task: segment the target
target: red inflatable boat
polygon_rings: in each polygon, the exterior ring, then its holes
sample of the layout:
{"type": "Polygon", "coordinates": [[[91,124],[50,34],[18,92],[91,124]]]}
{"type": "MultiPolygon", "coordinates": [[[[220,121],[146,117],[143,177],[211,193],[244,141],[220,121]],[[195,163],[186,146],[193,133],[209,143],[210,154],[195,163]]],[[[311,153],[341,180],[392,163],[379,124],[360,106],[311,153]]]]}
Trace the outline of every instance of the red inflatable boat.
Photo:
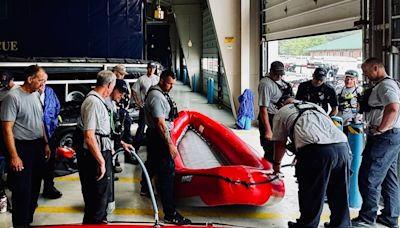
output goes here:
{"type": "Polygon", "coordinates": [[[194,206],[246,205],[254,205],[259,206],[276,203],[283,198],[285,190],[283,180],[272,174],[272,165],[256,155],[251,147],[241,140],[234,132],[208,117],[198,112],[190,111],[181,111],[178,118],[174,122],[174,127],[171,132],[173,142],[177,145],[179,153],[175,160],[176,168],[176,195],[178,199],[186,204],[194,206]]]}

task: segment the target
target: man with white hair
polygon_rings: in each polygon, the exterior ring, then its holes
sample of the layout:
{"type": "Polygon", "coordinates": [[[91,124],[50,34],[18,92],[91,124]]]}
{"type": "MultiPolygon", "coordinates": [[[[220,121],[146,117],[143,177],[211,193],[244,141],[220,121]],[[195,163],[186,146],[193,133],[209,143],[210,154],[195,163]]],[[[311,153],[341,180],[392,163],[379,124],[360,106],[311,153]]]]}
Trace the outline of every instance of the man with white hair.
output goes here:
{"type": "Polygon", "coordinates": [[[116,81],[116,77],[114,73],[107,70],[103,70],[98,73],[97,78],[96,87],[88,94],[81,107],[81,115],[78,121],[78,128],[73,142],[78,145],[77,152],[77,157],[79,173],[82,188],[82,192],[85,204],[83,224],[103,224],[107,223],[107,214],[108,198],[111,189],[112,161],[112,154],[111,126],[110,116],[111,112],[105,102],[105,100],[113,91],[116,81]],[[79,137],[79,131],[83,139],[79,137]],[[80,142],[76,141],[80,139],[80,142]]]}

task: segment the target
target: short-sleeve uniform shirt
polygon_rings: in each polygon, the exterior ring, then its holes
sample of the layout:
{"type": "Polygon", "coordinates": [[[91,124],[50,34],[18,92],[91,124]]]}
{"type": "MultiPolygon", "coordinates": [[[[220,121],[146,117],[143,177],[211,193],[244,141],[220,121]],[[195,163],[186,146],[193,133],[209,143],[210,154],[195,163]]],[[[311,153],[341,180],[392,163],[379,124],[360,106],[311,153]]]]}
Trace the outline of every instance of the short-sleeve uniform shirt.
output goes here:
{"type": "MultiPolygon", "coordinates": [[[[293,130],[294,142],[297,149],[298,149],[310,144],[329,144],[347,142],[347,138],[343,132],[338,129],[330,118],[321,107],[309,102],[299,105],[299,108],[315,107],[320,111],[312,110],[303,112],[295,124],[293,130]]],[[[291,130],[295,120],[299,114],[299,112],[294,104],[288,104],[281,108],[274,117],[273,122],[273,133],[272,141],[286,141],[287,137],[291,134],[291,130]]]]}

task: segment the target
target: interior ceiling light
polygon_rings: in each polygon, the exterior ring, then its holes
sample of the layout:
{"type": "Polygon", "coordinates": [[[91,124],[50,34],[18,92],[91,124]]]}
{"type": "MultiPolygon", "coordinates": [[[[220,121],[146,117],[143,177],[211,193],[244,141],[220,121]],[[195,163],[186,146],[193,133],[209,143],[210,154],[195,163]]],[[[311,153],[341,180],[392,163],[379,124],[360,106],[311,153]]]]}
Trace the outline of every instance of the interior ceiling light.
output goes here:
{"type": "Polygon", "coordinates": [[[191,33],[190,28],[191,30],[191,26],[190,22],[191,24],[190,17],[189,15],[188,22],[188,33],[189,39],[187,44],[190,49],[193,45],[192,41],[191,40],[191,33]]]}
{"type": "Polygon", "coordinates": [[[156,19],[163,20],[164,18],[164,10],[163,12],[160,5],[160,1],[158,1],[158,4],[155,11],[154,12],[154,18],[156,19]]]}

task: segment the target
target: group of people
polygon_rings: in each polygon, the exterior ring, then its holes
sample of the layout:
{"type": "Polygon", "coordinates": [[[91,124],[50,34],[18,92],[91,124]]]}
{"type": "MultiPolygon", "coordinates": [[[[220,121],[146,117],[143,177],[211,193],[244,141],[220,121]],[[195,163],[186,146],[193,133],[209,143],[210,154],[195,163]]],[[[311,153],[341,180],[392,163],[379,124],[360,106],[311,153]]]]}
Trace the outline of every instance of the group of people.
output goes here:
{"type": "Polygon", "coordinates": [[[45,85],[47,78],[47,74],[44,69],[36,65],[33,65],[26,68],[24,75],[25,80],[23,85],[19,86],[14,83],[14,78],[12,74],[8,72],[3,72],[1,78],[2,87],[0,90],[1,114],[1,123],[2,129],[0,147],[1,153],[6,159],[8,163],[8,185],[13,194],[11,199],[13,208],[12,219],[14,227],[25,226],[32,222],[41,186],[41,181],[44,180],[43,193],[43,197],[51,199],[56,199],[61,197],[62,193],[55,188],[54,183],[54,165],[55,159],[54,146],[54,133],[58,123],[58,116],[60,109],[60,104],[58,99],[53,90],[45,85]]]}
{"type": "Polygon", "coordinates": [[[399,116],[400,88],[396,81],[386,74],[383,63],[378,58],[368,58],[362,65],[363,75],[369,79],[373,84],[371,88],[363,92],[357,84],[358,72],[353,70],[345,71],[345,86],[337,90],[325,83],[327,72],[322,68],[315,69],[312,80],[301,83],[294,98],[290,85],[281,78],[285,73],[283,63],[276,61],[271,64],[269,75],[261,80],[259,86],[259,103],[260,109],[259,118],[260,140],[265,152],[264,157],[273,164],[274,173],[280,173],[281,161],[288,147],[296,155],[295,172],[298,183],[298,192],[300,217],[296,222],[288,221],[288,227],[318,227],[325,197],[327,196],[329,207],[331,211],[330,222],[325,223],[324,227],[374,227],[378,223],[394,228],[398,226],[398,220],[400,211],[399,192],[399,184],[397,174],[397,164],[400,148],[400,120],[399,116]],[[367,130],[367,137],[358,178],[358,183],[363,202],[358,217],[350,220],[348,200],[348,181],[351,174],[350,166],[351,152],[346,135],[350,124],[360,120],[359,109],[364,111],[367,130]],[[344,132],[334,125],[331,117],[336,115],[342,116],[344,125],[344,132]],[[385,205],[378,216],[380,195],[385,205]]]}
{"type": "MultiPolygon", "coordinates": [[[[296,156],[296,175],[299,187],[298,194],[299,199],[300,217],[296,222],[288,222],[289,227],[318,227],[326,194],[331,212],[330,220],[324,227],[374,227],[377,221],[389,227],[397,227],[400,208],[397,163],[400,147],[400,120],[399,115],[400,93],[399,84],[387,75],[383,64],[379,59],[369,58],[362,65],[363,75],[375,84],[362,95],[364,102],[356,102],[362,91],[357,84],[358,73],[353,70],[345,71],[345,86],[337,91],[325,83],[326,73],[321,67],[314,71],[312,80],[301,83],[295,97],[291,85],[282,79],[285,73],[283,63],[276,61],[271,64],[270,73],[259,83],[259,124],[261,144],[265,151],[265,159],[271,162],[275,173],[279,173],[289,137],[292,145],[291,150],[296,156]],[[341,115],[346,127],[359,117],[360,105],[364,111],[367,128],[367,138],[359,174],[359,187],[363,202],[358,217],[350,220],[348,200],[348,183],[351,152],[346,135],[333,124],[330,116],[341,115]],[[382,195],[384,206],[378,216],[378,202],[382,195]]],[[[155,63],[149,63],[146,74],[140,77],[131,88],[122,77],[127,73],[124,65],[117,65],[112,71],[104,70],[97,74],[96,86],[86,97],[81,106],[81,113],[74,139],[75,144],[82,190],[85,206],[83,224],[107,224],[107,208],[113,180],[113,153],[121,146],[128,154],[142,145],[147,145],[147,159],[145,163],[150,177],[157,176],[157,187],[165,216],[165,222],[182,225],[192,222],[177,212],[174,201],[174,182],[175,168],[174,159],[178,152],[171,139],[170,132],[177,113],[176,106],[169,94],[176,80],[174,73],[168,70],[163,71],[160,76],[155,75],[155,63]],[[124,122],[128,117],[124,103],[127,96],[133,98],[140,109],[139,127],[135,140],[124,136],[116,123],[118,118],[124,122]],[[147,125],[147,129],[144,137],[144,130],[147,125]]],[[[41,66],[33,65],[26,68],[24,73],[25,81],[20,87],[13,83],[11,74],[3,73],[1,80],[3,87],[0,91],[1,104],[2,152],[7,151],[6,155],[9,167],[8,182],[12,195],[12,219],[14,227],[26,227],[32,222],[40,190],[41,181],[46,175],[43,194],[51,198],[61,197],[61,192],[54,188],[53,176],[46,170],[51,170],[51,161],[54,157],[54,137],[60,105],[54,91],[45,85],[48,75],[41,66]]],[[[149,190],[146,182],[142,179],[140,194],[146,196],[149,190]]]]}
{"type": "MultiPolygon", "coordinates": [[[[176,115],[176,106],[168,93],[173,88],[176,78],[173,72],[167,70],[162,72],[160,76],[155,75],[156,63],[150,62],[147,67],[147,73],[139,78],[130,89],[129,83],[122,78],[127,74],[125,66],[120,64],[114,67],[112,71],[106,70],[98,72],[95,88],[88,93],[81,106],[80,118],[74,136],[74,144],[76,151],[81,187],[85,205],[83,224],[107,224],[107,209],[112,191],[116,160],[113,161],[113,153],[122,146],[127,155],[142,145],[147,145],[147,157],[146,166],[151,177],[158,175],[157,188],[160,195],[165,217],[165,222],[180,225],[191,224],[190,220],[184,217],[176,211],[174,200],[174,159],[177,154],[177,149],[172,143],[169,131],[172,127],[172,122],[176,115]],[[132,97],[140,108],[139,128],[134,141],[130,135],[130,117],[126,111],[127,102],[132,97]],[[148,126],[145,138],[144,133],[146,124],[148,126]]],[[[30,65],[24,72],[24,83],[20,86],[15,85],[11,74],[7,72],[2,74],[1,82],[3,86],[0,90],[1,104],[1,115],[2,135],[1,152],[6,157],[8,168],[8,185],[12,195],[12,221],[14,227],[28,227],[32,222],[41,186],[41,180],[44,179],[43,196],[51,199],[60,198],[63,194],[54,187],[54,134],[58,124],[58,115],[60,111],[60,103],[51,87],[45,86],[48,76],[44,68],[37,65],[30,65]]],[[[146,182],[142,181],[141,195],[148,195],[146,182]]]]}
{"type": "MultiPolygon", "coordinates": [[[[105,103],[119,102],[128,91],[126,84],[122,79],[117,79],[114,73],[107,70],[98,72],[96,87],[86,97],[81,107],[81,118],[79,122],[77,131],[81,131],[82,138],[81,147],[77,149],[77,155],[80,179],[85,206],[83,224],[107,224],[107,206],[109,202],[108,197],[110,195],[112,179],[112,154],[115,149],[115,141],[113,144],[113,118],[110,118],[113,109],[105,103]]],[[[163,71],[159,77],[154,74],[155,63],[149,63],[147,74],[140,77],[132,88],[132,95],[140,108],[139,128],[137,134],[137,140],[134,146],[138,149],[142,144],[137,143],[145,141],[147,148],[147,159],[145,163],[150,177],[157,175],[157,186],[163,208],[165,222],[180,225],[190,224],[192,222],[177,212],[174,201],[174,176],[175,168],[174,159],[177,154],[177,150],[171,139],[170,132],[175,116],[170,114],[175,112],[173,102],[169,94],[176,80],[174,73],[168,70],[163,71]],[[145,126],[147,124],[146,137],[142,137],[145,126]]],[[[126,151],[131,151],[134,147],[123,140],[118,140],[126,151]]],[[[148,190],[145,180],[142,181],[141,195],[146,195],[148,190]]]]}

